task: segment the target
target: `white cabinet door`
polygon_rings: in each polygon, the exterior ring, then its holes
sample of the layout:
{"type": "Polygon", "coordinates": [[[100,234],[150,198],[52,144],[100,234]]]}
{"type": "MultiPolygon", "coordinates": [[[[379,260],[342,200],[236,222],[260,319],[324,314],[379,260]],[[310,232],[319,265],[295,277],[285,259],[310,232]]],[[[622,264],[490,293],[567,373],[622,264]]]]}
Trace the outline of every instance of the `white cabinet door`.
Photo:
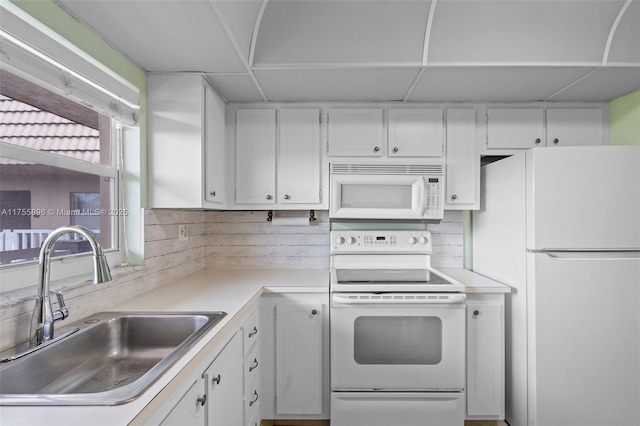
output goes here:
{"type": "Polygon", "coordinates": [[[445,209],[479,209],[479,202],[480,159],[476,151],[476,109],[448,109],[447,114],[447,142],[446,165],[446,184],[445,209]]]}
{"type": "Polygon", "coordinates": [[[505,375],[504,348],[504,304],[502,295],[468,295],[467,306],[467,417],[504,419],[505,395],[504,385],[505,375]]]}
{"type": "Polygon", "coordinates": [[[323,402],[322,394],[323,388],[323,304],[277,304],[276,309],[276,413],[281,414],[322,414],[323,402]]]}
{"type": "Polygon", "coordinates": [[[390,109],[388,116],[388,143],[387,156],[392,157],[442,157],[443,153],[443,109],[411,109],[402,109],[390,109]]]}
{"type": "Polygon", "coordinates": [[[383,114],[381,108],[365,108],[361,109],[349,108],[330,108],[328,118],[328,128],[329,156],[336,156],[381,157],[383,154],[383,114]]]}
{"type": "Polygon", "coordinates": [[[272,204],[276,202],[276,164],[275,160],[276,146],[276,109],[247,109],[245,110],[237,110],[236,114],[236,203],[272,204]]]}
{"type": "Polygon", "coordinates": [[[546,111],[547,125],[547,146],[571,146],[602,145],[604,141],[603,116],[603,110],[596,108],[575,108],[573,109],[549,109],[546,111]]]}
{"type": "Polygon", "coordinates": [[[211,88],[207,86],[205,89],[205,142],[206,162],[205,166],[206,184],[204,196],[206,200],[219,203],[223,203],[225,192],[225,104],[215,94],[211,88]]]}
{"type": "Polygon", "coordinates": [[[543,109],[537,108],[512,108],[508,109],[487,109],[487,146],[490,150],[494,148],[498,149],[531,148],[537,146],[544,146],[543,109]]]}
{"type": "Polygon", "coordinates": [[[277,173],[277,202],[286,204],[315,203],[320,202],[320,113],[319,109],[282,109],[280,113],[279,126],[280,130],[279,135],[277,173]]]}
{"type": "Polygon", "coordinates": [[[229,342],[206,370],[203,375],[207,388],[207,425],[214,426],[242,425],[244,408],[243,401],[243,368],[242,345],[242,338],[238,332],[229,342]]]}
{"type": "Polygon", "coordinates": [[[198,379],[193,384],[168,415],[160,424],[162,426],[204,426],[206,421],[205,416],[205,408],[204,406],[206,402],[205,389],[202,379],[198,379]]]}

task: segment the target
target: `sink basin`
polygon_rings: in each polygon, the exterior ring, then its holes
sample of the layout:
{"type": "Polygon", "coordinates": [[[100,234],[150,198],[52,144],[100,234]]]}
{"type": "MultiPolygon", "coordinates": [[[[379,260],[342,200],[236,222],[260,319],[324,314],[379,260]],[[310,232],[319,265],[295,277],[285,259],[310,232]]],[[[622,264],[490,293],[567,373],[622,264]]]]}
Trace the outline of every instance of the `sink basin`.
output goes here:
{"type": "Polygon", "coordinates": [[[23,357],[0,364],[0,405],[116,405],[130,401],[138,396],[227,314],[223,312],[193,313],[149,313],[105,312],[71,325],[80,330],[59,341],[23,357]]]}

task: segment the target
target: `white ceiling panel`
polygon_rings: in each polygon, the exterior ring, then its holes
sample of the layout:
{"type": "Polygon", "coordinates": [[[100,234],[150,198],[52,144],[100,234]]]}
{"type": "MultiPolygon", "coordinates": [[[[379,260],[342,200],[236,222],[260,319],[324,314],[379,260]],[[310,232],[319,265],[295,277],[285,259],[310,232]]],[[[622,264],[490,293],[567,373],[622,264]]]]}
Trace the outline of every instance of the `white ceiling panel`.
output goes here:
{"type": "Polygon", "coordinates": [[[75,0],[58,0],[59,3],[73,15],[86,24],[119,50],[147,71],[197,71],[220,72],[242,72],[246,70],[218,20],[210,4],[206,1],[183,1],[167,0],[163,1],[75,0]]]}
{"type": "Polygon", "coordinates": [[[437,3],[428,50],[427,65],[435,63],[511,63],[593,63],[601,63],[608,35],[618,13],[625,1],[577,1],[565,0],[543,1],[468,1],[442,1],[437,3]]]}
{"type": "Polygon", "coordinates": [[[227,22],[233,35],[238,43],[240,49],[244,57],[248,62],[254,29],[263,0],[244,0],[240,1],[236,0],[210,0],[215,1],[220,5],[223,17],[227,22]]]}
{"type": "Polygon", "coordinates": [[[621,20],[616,29],[615,35],[612,40],[611,46],[608,58],[608,63],[633,63],[640,64],[640,1],[633,1],[625,12],[621,20]]]}
{"type": "Polygon", "coordinates": [[[593,69],[587,68],[502,67],[474,68],[427,68],[416,85],[408,100],[423,102],[463,102],[467,101],[488,102],[517,102],[540,101],[583,76],[593,69]]]}
{"type": "Polygon", "coordinates": [[[255,70],[255,74],[269,101],[389,101],[402,100],[419,72],[418,68],[405,68],[399,69],[390,68],[386,69],[353,69],[309,70],[255,70]]]}
{"type": "Polygon", "coordinates": [[[373,0],[311,1],[282,1],[276,0],[268,2],[260,25],[254,59],[254,64],[343,63],[406,63],[421,64],[426,26],[430,4],[430,1],[399,0],[393,1],[373,0]]]}
{"type": "Polygon", "coordinates": [[[262,102],[263,98],[248,74],[225,74],[221,75],[211,74],[207,74],[208,77],[218,92],[229,102],[262,102]]]}
{"type": "Polygon", "coordinates": [[[554,101],[609,101],[632,92],[640,89],[640,67],[612,68],[607,67],[601,69],[550,99],[554,101]]]}

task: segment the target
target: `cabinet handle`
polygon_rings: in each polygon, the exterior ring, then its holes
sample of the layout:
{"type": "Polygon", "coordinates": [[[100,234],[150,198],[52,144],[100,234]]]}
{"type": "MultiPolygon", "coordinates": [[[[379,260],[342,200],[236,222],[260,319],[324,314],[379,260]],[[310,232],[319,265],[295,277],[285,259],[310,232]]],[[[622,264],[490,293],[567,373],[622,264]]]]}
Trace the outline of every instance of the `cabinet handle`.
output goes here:
{"type": "Polygon", "coordinates": [[[456,200],[457,199],[457,195],[455,194],[454,193],[451,197],[452,200],[456,200]]]}
{"type": "Polygon", "coordinates": [[[249,367],[249,372],[253,371],[255,369],[258,367],[259,363],[257,359],[257,358],[254,359],[254,363],[253,365],[249,367]]]}
{"type": "Polygon", "coordinates": [[[272,198],[272,196],[271,195],[267,195],[266,198],[267,200],[271,200],[272,198]]]}
{"type": "Polygon", "coordinates": [[[316,309],[313,309],[311,312],[312,315],[316,315],[318,313],[316,309]]]}
{"type": "Polygon", "coordinates": [[[251,408],[252,405],[258,401],[258,394],[257,390],[254,390],[254,399],[248,403],[251,408]]]}
{"type": "Polygon", "coordinates": [[[480,313],[480,311],[478,310],[474,310],[473,313],[474,316],[478,316],[480,313]]]}
{"type": "Polygon", "coordinates": [[[374,146],[374,152],[378,152],[380,149],[380,148],[376,146],[375,148],[374,146]]]}
{"type": "Polygon", "coordinates": [[[217,376],[212,379],[212,383],[214,383],[218,385],[219,385],[221,380],[221,376],[219,373],[217,376]]]}
{"type": "Polygon", "coordinates": [[[535,144],[539,144],[541,143],[541,139],[539,138],[538,137],[535,141],[535,144]]]}
{"type": "Polygon", "coordinates": [[[290,196],[288,195],[284,195],[284,199],[287,200],[291,199],[290,198],[290,196]]]}
{"type": "Polygon", "coordinates": [[[214,197],[216,196],[216,191],[211,191],[210,194],[213,198],[214,197]]]}
{"type": "Polygon", "coordinates": [[[559,139],[555,138],[553,141],[553,144],[558,144],[559,143],[559,139]]]}
{"type": "Polygon", "coordinates": [[[400,150],[396,147],[394,147],[393,150],[394,153],[396,153],[400,150]]]}
{"type": "Polygon", "coordinates": [[[258,331],[257,327],[254,326],[253,330],[248,334],[248,338],[250,338],[256,334],[258,333],[258,331]]]}
{"type": "Polygon", "coordinates": [[[198,398],[197,401],[201,406],[204,406],[206,404],[207,396],[206,394],[201,397],[198,398]]]}

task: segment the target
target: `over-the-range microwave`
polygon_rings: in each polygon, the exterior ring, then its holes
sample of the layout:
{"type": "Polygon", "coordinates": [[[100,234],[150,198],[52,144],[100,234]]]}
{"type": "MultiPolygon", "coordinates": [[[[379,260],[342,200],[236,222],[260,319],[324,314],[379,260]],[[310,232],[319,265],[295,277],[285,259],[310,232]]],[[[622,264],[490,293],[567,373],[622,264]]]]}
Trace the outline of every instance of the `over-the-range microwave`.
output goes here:
{"type": "Polygon", "coordinates": [[[392,219],[440,221],[443,217],[444,191],[444,173],[442,164],[332,163],[330,167],[330,219],[351,219],[388,220],[392,219]]]}

